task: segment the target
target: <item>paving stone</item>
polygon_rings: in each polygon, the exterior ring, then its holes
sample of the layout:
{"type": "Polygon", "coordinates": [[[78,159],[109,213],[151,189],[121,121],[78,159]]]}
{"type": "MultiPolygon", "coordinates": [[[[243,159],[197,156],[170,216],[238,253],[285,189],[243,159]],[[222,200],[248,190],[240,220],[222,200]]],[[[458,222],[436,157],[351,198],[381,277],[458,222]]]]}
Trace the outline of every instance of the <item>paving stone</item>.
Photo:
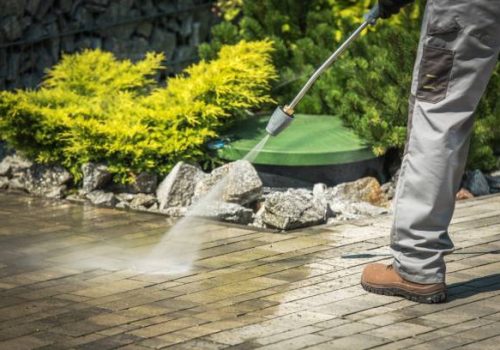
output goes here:
{"type": "Polygon", "coordinates": [[[270,344],[279,343],[284,346],[282,342],[292,338],[296,338],[295,339],[304,335],[308,335],[317,332],[321,330],[321,328],[312,326],[307,326],[302,328],[296,329],[289,331],[266,337],[259,338],[258,343],[262,345],[266,345],[270,344]]]}
{"type": "Polygon", "coordinates": [[[141,337],[146,338],[153,337],[173,332],[182,329],[187,328],[205,323],[206,321],[199,320],[191,318],[186,318],[182,319],[172,320],[166,322],[154,325],[140,329],[136,330],[130,332],[130,334],[141,337]]]}
{"type": "Polygon", "coordinates": [[[146,350],[150,349],[150,348],[136,344],[131,344],[123,346],[122,346],[116,349],[123,350],[146,350]]]}
{"type": "Polygon", "coordinates": [[[137,281],[127,280],[120,281],[115,281],[111,284],[101,285],[94,287],[89,288],[74,292],[74,294],[84,296],[95,298],[116,294],[120,292],[138,289],[143,287],[149,285],[149,283],[137,281]]]}
{"type": "Polygon", "coordinates": [[[396,323],[364,332],[367,334],[386,339],[397,340],[415,336],[419,334],[428,332],[433,330],[432,328],[413,324],[405,322],[396,323]]]}
{"type": "Polygon", "coordinates": [[[411,346],[418,344],[422,342],[420,339],[416,338],[407,338],[402,340],[390,343],[385,344],[375,348],[378,350],[399,350],[406,349],[411,346]]]}
{"type": "Polygon", "coordinates": [[[460,346],[471,342],[471,340],[463,337],[460,335],[454,335],[452,336],[440,337],[436,339],[426,342],[407,348],[413,350],[428,350],[441,349],[445,350],[455,348],[460,346]]]}
{"type": "Polygon", "coordinates": [[[119,334],[117,335],[111,336],[103,338],[84,344],[77,346],[76,349],[86,349],[91,350],[96,349],[100,349],[104,350],[109,349],[115,349],[120,346],[127,345],[132,343],[137,342],[142,340],[142,338],[133,336],[128,334],[119,334]]]}
{"type": "Polygon", "coordinates": [[[477,342],[472,342],[460,348],[463,350],[471,350],[475,349],[488,350],[497,350],[499,346],[500,340],[500,336],[497,336],[477,342]]]}
{"type": "Polygon", "coordinates": [[[489,319],[493,320],[500,321],[500,312],[494,314],[492,314],[485,317],[485,319],[489,319]]]}
{"type": "Polygon", "coordinates": [[[274,344],[267,345],[258,348],[264,350],[276,350],[285,349],[292,350],[299,349],[308,348],[317,344],[324,343],[329,340],[329,338],[314,334],[306,334],[301,336],[281,341],[274,344]]]}
{"type": "Polygon", "coordinates": [[[350,323],[346,324],[319,332],[318,334],[332,338],[338,338],[350,336],[356,334],[375,328],[377,326],[360,323],[353,322],[355,323],[350,323]]]}
{"type": "Polygon", "coordinates": [[[313,350],[323,350],[342,349],[359,350],[372,348],[376,346],[384,344],[389,342],[389,340],[369,335],[363,334],[359,334],[353,336],[341,338],[323,343],[319,345],[307,348],[313,350]]]}
{"type": "Polygon", "coordinates": [[[0,341],[0,349],[13,349],[20,350],[38,348],[52,343],[51,341],[47,341],[41,340],[34,336],[29,335],[5,341],[0,341]]]}
{"type": "Polygon", "coordinates": [[[477,303],[472,303],[459,306],[438,312],[423,316],[423,318],[431,320],[435,320],[446,323],[450,324],[454,324],[471,320],[476,318],[490,315],[495,313],[495,309],[487,307],[484,307],[477,303]]]}

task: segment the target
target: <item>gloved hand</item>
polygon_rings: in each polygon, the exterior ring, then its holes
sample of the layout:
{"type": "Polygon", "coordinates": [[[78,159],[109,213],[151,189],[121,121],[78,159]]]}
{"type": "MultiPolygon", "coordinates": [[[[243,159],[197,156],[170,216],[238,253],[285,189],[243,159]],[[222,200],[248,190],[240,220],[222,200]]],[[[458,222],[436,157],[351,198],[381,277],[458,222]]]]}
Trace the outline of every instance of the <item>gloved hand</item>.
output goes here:
{"type": "Polygon", "coordinates": [[[414,1],[415,0],[379,0],[379,11],[380,18],[386,19],[399,12],[401,8],[414,1]]]}

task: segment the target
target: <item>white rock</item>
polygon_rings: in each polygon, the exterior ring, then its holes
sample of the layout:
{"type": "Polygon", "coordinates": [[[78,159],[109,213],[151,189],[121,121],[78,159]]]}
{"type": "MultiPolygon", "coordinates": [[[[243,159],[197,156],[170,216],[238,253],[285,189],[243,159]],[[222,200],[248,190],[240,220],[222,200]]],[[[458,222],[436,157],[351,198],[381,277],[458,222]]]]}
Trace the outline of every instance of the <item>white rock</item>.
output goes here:
{"type": "Polygon", "coordinates": [[[260,219],[265,225],[282,230],[287,230],[320,224],[326,221],[328,212],[328,208],[325,201],[314,198],[312,191],[301,189],[291,189],[286,192],[276,192],[268,195],[264,204],[264,208],[259,215],[260,219]]]}
{"type": "Polygon", "coordinates": [[[83,175],[83,184],[82,188],[85,193],[104,188],[110,181],[112,179],[112,175],[109,171],[107,166],[103,164],[87,163],[81,166],[81,168],[83,175]]]}
{"type": "Polygon", "coordinates": [[[172,207],[186,207],[190,205],[195,191],[195,187],[198,182],[206,176],[201,170],[200,168],[180,161],[165,178],[161,183],[156,191],[156,195],[160,205],[160,210],[172,207]]]}
{"type": "Polygon", "coordinates": [[[87,198],[91,201],[92,204],[97,205],[108,206],[112,206],[116,205],[118,201],[116,197],[113,193],[109,193],[99,190],[98,190],[87,194],[87,198]]]}
{"type": "Polygon", "coordinates": [[[253,211],[237,204],[231,203],[227,203],[218,201],[216,202],[212,202],[202,207],[197,207],[193,210],[188,210],[186,214],[188,216],[207,218],[216,220],[221,221],[246,225],[252,222],[253,216],[253,211]]]}
{"type": "Polygon", "coordinates": [[[198,182],[195,189],[194,200],[196,201],[202,198],[212,191],[215,186],[221,186],[221,198],[217,198],[218,200],[241,205],[247,205],[261,198],[263,191],[263,187],[262,182],[257,172],[251,163],[244,160],[240,160],[223,166],[216,169],[207,177],[198,182]]]}

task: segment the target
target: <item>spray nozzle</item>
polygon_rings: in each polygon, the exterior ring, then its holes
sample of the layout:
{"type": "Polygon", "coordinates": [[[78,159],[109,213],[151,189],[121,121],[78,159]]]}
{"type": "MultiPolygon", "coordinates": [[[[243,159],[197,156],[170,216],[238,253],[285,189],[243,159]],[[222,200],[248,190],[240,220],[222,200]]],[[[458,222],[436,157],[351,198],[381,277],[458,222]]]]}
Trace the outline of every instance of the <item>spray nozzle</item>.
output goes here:
{"type": "Polygon", "coordinates": [[[266,132],[272,136],[276,136],[282,132],[293,120],[293,116],[294,110],[286,106],[283,108],[279,107],[275,110],[270,119],[266,128],[266,132]]]}

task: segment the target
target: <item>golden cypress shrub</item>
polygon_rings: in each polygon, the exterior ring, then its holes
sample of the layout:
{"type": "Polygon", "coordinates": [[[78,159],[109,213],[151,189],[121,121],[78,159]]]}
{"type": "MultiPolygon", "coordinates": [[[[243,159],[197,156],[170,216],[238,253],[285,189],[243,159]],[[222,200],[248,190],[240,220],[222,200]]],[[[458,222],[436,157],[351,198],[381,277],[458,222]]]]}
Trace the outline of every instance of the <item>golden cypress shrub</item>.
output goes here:
{"type": "Polygon", "coordinates": [[[132,173],[152,171],[164,176],[178,160],[197,161],[207,160],[209,156],[203,146],[209,139],[217,137],[227,124],[242,118],[244,109],[257,108],[263,104],[271,101],[269,95],[270,81],[277,76],[271,62],[272,44],[268,41],[242,42],[236,45],[223,47],[217,59],[210,62],[203,61],[190,67],[182,74],[167,81],[166,87],[162,87],[152,78],[162,68],[163,55],[150,53],[141,62],[133,63],[127,60],[119,61],[110,53],[97,50],[66,56],[47,75],[40,89],[33,91],[0,92],[0,138],[35,161],[42,163],[56,163],[64,165],[79,179],[81,165],[89,161],[107,163],[117,180],[127,181],[132,173]]]}

